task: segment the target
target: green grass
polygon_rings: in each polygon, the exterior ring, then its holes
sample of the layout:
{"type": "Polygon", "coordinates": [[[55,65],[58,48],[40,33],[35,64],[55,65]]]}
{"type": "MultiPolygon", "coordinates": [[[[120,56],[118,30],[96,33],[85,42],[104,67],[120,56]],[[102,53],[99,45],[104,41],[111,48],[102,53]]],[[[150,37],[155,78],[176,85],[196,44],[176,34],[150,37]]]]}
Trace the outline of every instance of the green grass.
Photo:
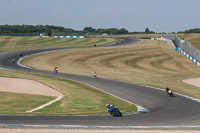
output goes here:
{"type": "Polygon", "coordinates": [[[134,112],[137,110],[136,106],[114,97],[101,91],[80,83],[65,79],[47,76],[38,75],[19,72],[15,72],[0,70],[0,76],[3,77],[19,78],[26,79],[34,80],[42,83],[64,94],[64,98],[57,102],[40,110],[36,111],[36,113],[25,113],[25,111],[35,108],[44,103],[53,99],[53,97],[42,96],[32,95],[13,93],[0,92],[0,114],[14,114],[37,115],[67,115],[100,114],[107,114],[105,106],[106,103],[114,104],[118,106],[122,112],[134,112]]]}
{"type": "Polygon", "coordinates": [[[0,37],[0,41],[1,39],[0,43],[0,47],[4,47],[8,42],[10,38],[13,38],[11,37],[0,37]]]}
{"type": "Polygon", "coordinates": [[[187,40],[194,46],[198,49],[200,50],[200,38],[195,38],[187,40]]]}
{"type": "Polygon", "coordinates": [[[49,38],[31,37],[7,37],[1,36],[0,39],[0,52],[3,51],[9,51],[24,50],[37,49],[56,48],[73,47],[92,46],[93,46],[95,42],[97,46],[113,43],[113,42],[118,41],[118,39],[106,38],[107,39],[101,38],[49,38]]]}
{"type": "Polygon", "coordinates": [[[193,36],[193,34],[177,34],[177,37],[181,38],[179,39],[185,38],[183,39],[189,38],[193,36]]]}
{"type": "Polygon", "coordinates": [[[182,80],[184,79],[200,77],[200,68],[195,64],[183,55],[178,52],[173,50],[170,43],[163,41],[159,41],[143,40],[140,44],[136,45],[121,46],[117,47],[96,48],[80,49],[64,51],[52,53],[47,53],[26,58],[22,63],[31,67],[39,69],[53,71],[54,66],[58,66],[60,72],[67,73],[78,74],[90,76],[94,69],[97,73],[98,77],[123,81],[133,83],[140,84],[162,88],[166,88],[167,86],[177,92],[183,94],[198,98],[200,98],[200,89],[196,87],[183,83],[182,80]]]}
{"type": "Polygon", "coordinates": [[[21,114],[28,110],[30,110],[36,107],[46,103],[51,100],[53,100],[53,97],[44,96],[30,95],[11,93],[4,92],[0,92],[0,114],[21,114]]]}
{"type": "MultiPolygon", "coordinates": [[[[122,112],[131,112],[136,111],[136,107],[132,105],[118,99],[102,92],[102,91],[95,89],[79,83],[75,83],[76,86],[78,86],[78,88],[68,88],[70,92],[70,95],[66,95],[61,101],[51,105],[48,107],[41,110],[39,111],[43,112],[47,112],[51,114],[59,115],[63,115],[65,114],[69,115],[74,114],[72,115],[81,114],[103,114],[107,113],[106,110],[105,105],[106,103],[110,103],[114,104],[118,106],[122,112]]],[[[74,84],[74,82],[71,83],[74,84]]]]}

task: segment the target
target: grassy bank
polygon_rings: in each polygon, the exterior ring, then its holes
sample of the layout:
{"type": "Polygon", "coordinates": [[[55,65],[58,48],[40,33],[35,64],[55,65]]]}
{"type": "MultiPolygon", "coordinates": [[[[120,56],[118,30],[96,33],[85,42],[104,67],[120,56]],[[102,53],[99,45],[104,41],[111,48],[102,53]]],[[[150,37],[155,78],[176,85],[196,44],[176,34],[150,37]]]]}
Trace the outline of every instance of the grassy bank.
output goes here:
{"type": "Polygon", "coordinates": [[[196,37],[198,38],[189,39],[188,41],[194,46],[198,49],[200,50],[200,37],[196,37]]]}
{"type": "Polygon", "coordinates": [[[4,92],[0,92],[0,114],[24,114],[25,112],[26,111],[34,108],[46,103],[51,100],[53,100],[53,97],[42,96],[34,95],[22,94],[10,93],[4,92]]]}
{"type": "Polygon", "coordinates": [[[95,42],[97,46],[101,45],[110,44],[115,42],[119,40],[118,39],[104,38],[49,38],[31,37],[13,37],[7,36],[9,37],[4,36],[0,36],[0,52],[3,51],[8,51],[25,50],[36,49],[55,48],[72,47],[93,46],[95,42]]]}
{"type": "MultiPolygon", "coordinates": [[[[118,106],[122,112],[133,112],[137,110],[135,106],[128,103],[119,99],[102,92],[98,90],[83,84],[76,82],[60,78],[51,77],[25,73],[19,72],[15,72],[0,70],[0,77],[6,77],[17,78],[28,79],[38,81],[64,94],[64,98],[57,102],[53,104],[35,112],[31,115],[63,115],[98,114],[107,114],[105,106],[106,103],[110,103],[114,104],[118,106]]],[[[0,114],[27,114],[25,111],[32,109],[53,99],[53,97],[42,96],[36,95],[32,95],[13,93],[0,92],[0,114]]]]}
{"type": "Polygon", "coordinates": [[[109,78],[111,79],[124,81],[138,84],[142,84],[161,88],[165,88],[167,86],[171,88],[176,92],[184,94],[198,98],[200,98],[200,89],[196,87],[183,83],[181,80],[191,78],[200,77],[200,68],[195,65],[194,63],[178,52],[174,51],[171,44],[163,41],[159,41],[143,40],[140,44],[136,45],[115,47],[99,48],[77,49],[76,50],[66,51],[59,52],[32,56],[23,60],[23,64],[36,68],[46,70],[52,71],[54,66],[58,66],[60,72],[86,75],[91,76],[92,71],[96,71],[99,77],[109,78]]]}

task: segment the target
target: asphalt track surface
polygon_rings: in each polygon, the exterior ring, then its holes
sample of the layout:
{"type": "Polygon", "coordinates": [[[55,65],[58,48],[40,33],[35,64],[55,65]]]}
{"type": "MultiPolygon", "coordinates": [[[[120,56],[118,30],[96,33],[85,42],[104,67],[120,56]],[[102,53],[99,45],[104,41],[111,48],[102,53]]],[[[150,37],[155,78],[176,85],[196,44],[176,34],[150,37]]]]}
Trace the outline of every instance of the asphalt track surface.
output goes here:
{"type": "MultiPolygon", "coordinates": [[[[94,87],[98,88],[112,94],[129,101],[137,104],[151,111],[147,113],[142,113],[130,115],[124,115],[123,117],[101,116],[26,116],[4,115],[0,115],[0,124],[4,124],[8,125],[11,124],[17,124],[24,125],[22,124],[31,125],[72,125],[76,126],[81,125],[93,127],[98,126],[178,126],[191,126],[198,125],[198,129],[200,126],[200,103],[178,95],[175,95],[175,97],[170,97],[166,95],[164,91],[162,91],[138,85],[123,82],[100,78],[96,79],[92,79],[91,76],[85,76],[69,74],[60,73],[54,74],[54,72],[37,70],[20,66],[15,63],[11,63],[11,61],[14,57],[17,60],[22,57],[19,56],[22,51],[18,51],[14,52],[4,52],[0,53],[0,67],[3,68],[26,72],[60,77],[76,81],[87,84],[94,87]]],[[[47,51],[58,50],[62,49],[44,49],[42,50],[31,50],[23,51],[24,55],[25,56],[47,51]]],[[[138,40],[133,39],[129,39],[120,45],[132,44],[138,42],[138,40]]],[[[69,49],[74,49],[72,48],[66,48],[69,49]]]]}

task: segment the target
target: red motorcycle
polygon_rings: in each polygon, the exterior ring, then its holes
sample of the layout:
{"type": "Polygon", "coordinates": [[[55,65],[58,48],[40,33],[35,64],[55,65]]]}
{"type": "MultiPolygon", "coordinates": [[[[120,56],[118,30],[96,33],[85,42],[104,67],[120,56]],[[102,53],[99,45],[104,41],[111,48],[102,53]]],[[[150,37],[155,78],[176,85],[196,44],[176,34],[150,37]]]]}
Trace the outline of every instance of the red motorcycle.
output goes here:
{"type": "Polygon", "coordinates": [[[54,73],[58,73],[58,69],[57,66],[54,70],[54,73]]]}
{"type": "Polygon", "coordinates": [[[167,95],[168,95],[172,97],[174,96],[173,93],[174,92],[170,89],[169,89],[166,91],[167,95]]]}

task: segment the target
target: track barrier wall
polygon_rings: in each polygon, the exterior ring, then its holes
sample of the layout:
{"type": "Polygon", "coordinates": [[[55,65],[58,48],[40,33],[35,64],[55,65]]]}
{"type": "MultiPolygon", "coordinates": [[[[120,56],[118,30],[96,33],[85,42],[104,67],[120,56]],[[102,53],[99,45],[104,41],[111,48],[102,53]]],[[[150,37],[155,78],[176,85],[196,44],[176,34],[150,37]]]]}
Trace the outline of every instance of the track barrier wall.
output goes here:
{"type": "Polygon", "coordinates": [[[38,36],[41,37],[47,37],[60,38],[84,38],[84,36],[38,36]]]}
{"type": "Polygon", "coordinates": [[[167,41],[171,43],[174,49],[175,50],[181,53],[186,56],[186,57],[192,61],[200,67],[200,51],[195,48],[190,44],[189,44],[185,41],[184,40],[180,40],[179,38],[174,35],[165,35],[165,37],[158,38],[157,40],[163,40],[167,41]]]}

